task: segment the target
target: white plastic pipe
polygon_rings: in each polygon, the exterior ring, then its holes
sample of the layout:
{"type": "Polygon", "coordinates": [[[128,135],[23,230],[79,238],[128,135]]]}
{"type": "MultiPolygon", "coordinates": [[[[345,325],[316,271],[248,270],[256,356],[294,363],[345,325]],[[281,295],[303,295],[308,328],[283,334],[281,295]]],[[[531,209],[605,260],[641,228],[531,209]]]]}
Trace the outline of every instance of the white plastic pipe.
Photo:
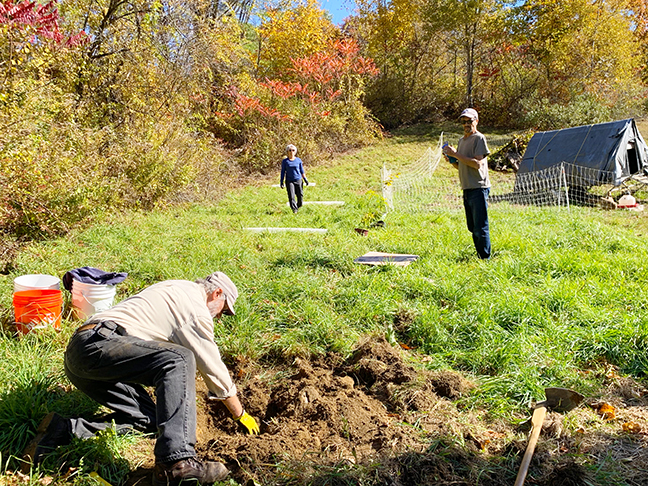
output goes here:
{"type": "Polygon", "coordinates": [[[244,229],[246,230],[254,232],[268,232],[272,233],[285,232],[289,232],[320,233],[322,234],[327,232],[327,229],[313,228],[292,228],[270,227],[249,227],[244,229]]]}

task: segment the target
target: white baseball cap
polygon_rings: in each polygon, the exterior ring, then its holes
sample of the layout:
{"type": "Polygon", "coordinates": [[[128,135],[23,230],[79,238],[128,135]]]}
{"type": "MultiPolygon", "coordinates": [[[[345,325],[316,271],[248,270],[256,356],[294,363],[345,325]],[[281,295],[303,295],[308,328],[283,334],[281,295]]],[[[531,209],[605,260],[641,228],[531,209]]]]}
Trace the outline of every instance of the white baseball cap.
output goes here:
{"type": "Polygon", "coordinates": [[[459,118],[465,117],[470,119],[473,120],[478,120],[478,114],[476,110],[472,108],[468,108],[463,110],[459,118]]]}
{"type": "Polygon", "coordinates": [[[238,291],[236,286],[226,274],[222,272],[216,272],[204,278],[206,281],[211,283],[222,289],[224,295],[227,303],[227,308],[224,312],[224,314],[231,315],[235,315],[234,305],[238,297],[238,291]]]}

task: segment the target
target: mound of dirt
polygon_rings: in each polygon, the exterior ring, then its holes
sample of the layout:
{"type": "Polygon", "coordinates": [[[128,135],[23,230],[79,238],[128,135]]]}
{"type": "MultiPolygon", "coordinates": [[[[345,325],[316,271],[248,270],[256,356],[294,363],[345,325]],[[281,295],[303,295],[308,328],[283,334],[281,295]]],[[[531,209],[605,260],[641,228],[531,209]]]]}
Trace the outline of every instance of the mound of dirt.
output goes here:
{"type": "MultiPolygon", "coordinates": [[[[458,400],[473,388],[473,384],[456,372],[429,372],[413,367],[402,349],[391,345],[383,338],[373,338],[362,342],[347,360],[333,353],[313,360],[297,359],[290,366],[262,367],[240,360],[230,367],[240,388],[240,397],[247,411],[259,421],[261,432],[257,437],[245,434],[220,402],[208,400],[208,392],[202,381],[198,380],[198,452],[201,457],[226,463],[235,482],[248,485],[261,484],[365,484],[369,476],[372,485],[415,486],[446,484],[467,485],[480,484],[499,485],[512,484],[526,446],[526,433],[510,419],[495,419],[482,410],[463,408],[458,400]]],[[[625,431],[624,448],[620,449],[617,436],[609,434],[593,405],[571,412],[570,430],[565,429],[562,415],[549,413],[532,465],[528,484],[574,485],[596,484],[583,461],[576,462],[573,458],[586,452],[593,458],[608,453],[613,442],[620,458],[630,455],[642,467],[630,473],[628,462],[622,462],[624,475],[644,479],[643,467],[648,459],[648,452],[638,453],[647,445],[641,418],[647,416],[648,402],[634,384],[617,381],[610,388],[615,395],[628,396],[627,400],[614,402],[619,427],[628,428],[628,423],[637,424],[630,437],[625,431]],[[597,424],[598,429],[587,434],[583,427],[573,431],[575,423],[597,424]]],[[[149,486],[153,463],[146,463],[130,476],[127,485],[149,486]]]]}
{"type": "MultiPolygon", "coordinates": [[[[277,370],[270,381],[263,374],[252,377],[245,386],[244,400],[248,411],[260,421],[261,433],[257,438],[237,434],[220,403],[209,404],[206,410],[210,418],[200,434],[206,439],[204,453],[214,459],[221,460],[231,466],[258,473],[264,464],[271,464],[284,459],[289,460],[316,455],[333,461],[346,460],[351,462],[362,461],[386,448],[391,449],[396,446],[406,447],[414,445],[403,425],[394,425],[394,418],[381,402],[366,392],[366,388],[375,386],[378,374],[386,371],[387,364],[379,360],[361,360],[355,376],[346,371],[347,366],[337,368],[334,362],[324,360],[312,363],[296,359],[293,370],[277,370]]],[[[396,372],[388,374],[402,382],[404,374],[396,372]]]]}
{"type": "MultiPolygon", "coordinates": [[[[274,370],[271,376],[267,371],[251,376],[243,388],[242,398],[248,412],[258,419],[262,434],[254,437],[243,434],[229,418],[227,411],[219,402],[207,402],[207,391],[204,387],[198,390],[203,402],[199,430],[200,455],[226,463],[237,480],[255,479],[276,473],[268,467],[282,462],[294,469],[297,462],[330,466],[344,462],[351,464],[370,464],[395,455],[413,451],[422,452],[429,444],[425,438],[428,428],[437,432],[445,426],[438,421],[414,416],[422,411],[431,419],[433,409],[445,412],[455,408],[448,399],[458,398],[473,386],[457,373],[423,373],[406,364],[399,348],[391,346],[385,339],[380,338],[362,343],[346,362],[334,353],[313,362],[297,359],[289,369],[274,370]]],[[[233,372],[238,375],[250,373],[239,369],[233,372]]]]}

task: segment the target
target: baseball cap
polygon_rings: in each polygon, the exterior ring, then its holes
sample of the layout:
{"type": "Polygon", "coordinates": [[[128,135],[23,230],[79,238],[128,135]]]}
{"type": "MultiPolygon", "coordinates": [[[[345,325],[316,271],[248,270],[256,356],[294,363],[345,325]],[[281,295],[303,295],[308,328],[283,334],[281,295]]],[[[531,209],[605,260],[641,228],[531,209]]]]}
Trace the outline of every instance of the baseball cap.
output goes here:
{"type": "Polygon", "coordinates": [[[478,114],[476,110],[472,108],[468,108],[463,110],[459,118],[464,117],[468,118],[472,120],[478,120],[478,114]]]}
{"type": "Polygon", "coordinates": [[[211,283],[222,289],[224,295],[226,299],[227,307],[223,312],[224,314],[231,315],[235,315],[234,305],[238,297],[238,291],[236,286],[226,274],[222,272],[215,272],[205,278],[206,281],[211,283]]]}

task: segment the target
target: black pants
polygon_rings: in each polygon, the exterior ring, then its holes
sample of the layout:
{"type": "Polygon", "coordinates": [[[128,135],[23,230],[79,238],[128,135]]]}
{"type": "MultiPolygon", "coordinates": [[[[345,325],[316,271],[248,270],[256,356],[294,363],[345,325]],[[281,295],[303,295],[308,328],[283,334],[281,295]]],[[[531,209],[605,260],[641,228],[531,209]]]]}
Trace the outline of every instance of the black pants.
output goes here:
{"type": "MultiPolygon", "coordinates": [[[[124,335],[123,328],[110,321],[105,321],[90,329],[75,333],[70,340],[65,353],[64,367],[68,379],[80,390],[99,403],[114,411],[107,419],[114,420],[118,432],[135,429],[147,432],[158,432],[154,453],[157,462],[169,462],[195,456],[196,432],[196,406],[195,385],[196,365],[194,353],[181,345],[165,342],[143,340],[133,336],[124,335]],[[156,401],[152,399],[145,387],[155,387],[156,401]]],[[[88,438],[110,425],[103,420],[98,422],[78,418],[72,420],[73,435],[80,438],[88,438]]]]}
{"type": "Polygon", "coordinates": [[[290,206],[293,212],[297,212],[303,203],[303,179],[296,181],[286,181],[286,188],[288,196],[290,206]]]}

